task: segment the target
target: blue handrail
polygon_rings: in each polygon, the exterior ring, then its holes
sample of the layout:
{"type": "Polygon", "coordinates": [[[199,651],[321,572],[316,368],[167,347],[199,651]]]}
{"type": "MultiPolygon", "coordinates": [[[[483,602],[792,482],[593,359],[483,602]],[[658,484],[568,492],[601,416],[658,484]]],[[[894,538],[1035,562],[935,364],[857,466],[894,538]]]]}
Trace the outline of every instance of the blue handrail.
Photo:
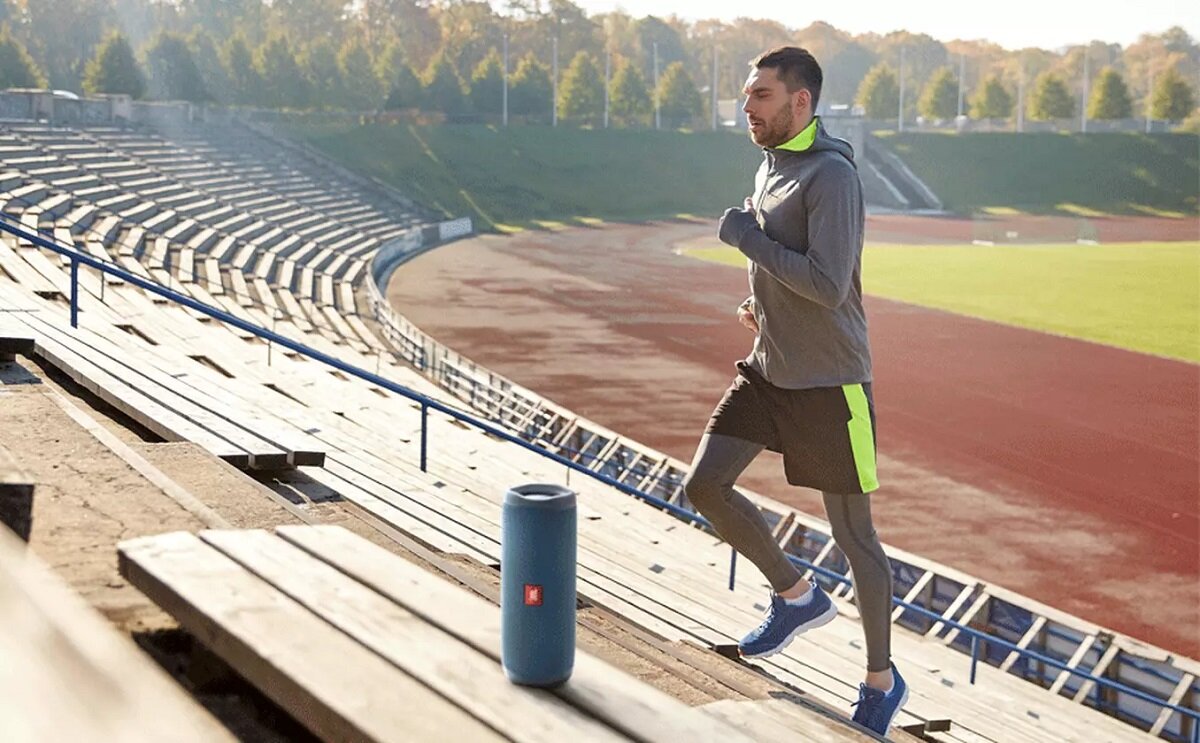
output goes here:
{"type": "MultiPolygon", "coordinates": [[[[140,288],[294,351],[302,355],[369,382],[420,404],[422,420],[421,439],[421,470],[427,471],[428,431],[428,411],[432,409],[574,470],[666,511],[679,518],[715,531],[705,518],[682,507],[643,492],[567,458],[534,445],[490,423],[474,417],[371,372],[348,363],[136,275],[113,264],[59,244],[40,232],[33,233],[11,223],[13,218],[0,212],[0,230],[65,257],[71,260],[71,325],[78,328],[78,265],[82,264],[113,276],[140,288]]],[[[1119,692],[1190,718],[1192,743],[1200,743],[1200,712],[1169,703],[1148,693],[1092,674],[963,624],[893,596],[892,603],[968,635],[972,642],[971,680],[974,684],[979,642],[987,642],[1119,692]]],[[[791,562],[839,583],[848,584],[852,581],[840,574],[788,553],[791,562]]],[[[730,590],[734,588],[735,552],[730,567],[730,590]]]]}

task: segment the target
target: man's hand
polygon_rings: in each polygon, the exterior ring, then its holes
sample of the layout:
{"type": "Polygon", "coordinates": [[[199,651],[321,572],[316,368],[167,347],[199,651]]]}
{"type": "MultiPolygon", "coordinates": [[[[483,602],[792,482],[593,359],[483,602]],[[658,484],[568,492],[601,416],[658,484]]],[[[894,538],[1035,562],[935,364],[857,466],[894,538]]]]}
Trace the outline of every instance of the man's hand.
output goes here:
{"type": "Polygon", "coordinates": [[[750,297],[738,307],[737,314],[739,322],[756,333],[760,331],[754,312],[755,301],[753,297],[750,297]]]}
{"type": "Polygon", "coordinates": [[[719,238],[725,243],[734,247],[739,247],[741,240],[749,230],[758,228],[758,224],[751,199],[747,198],[744,202],[742,209],[732,207],[726,210],[719,223],[719,238]]]}

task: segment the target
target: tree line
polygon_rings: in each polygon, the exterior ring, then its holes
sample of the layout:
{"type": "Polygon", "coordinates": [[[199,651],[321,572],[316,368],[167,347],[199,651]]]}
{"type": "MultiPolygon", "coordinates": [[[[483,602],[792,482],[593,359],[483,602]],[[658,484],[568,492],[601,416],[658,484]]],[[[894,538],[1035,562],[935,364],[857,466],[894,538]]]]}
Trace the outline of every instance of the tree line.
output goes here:
{"type": "MultiPolygon", "coordinates": [[[[965,92],[953,67],[947,65],[937,70],[914,98],[918,115],[927,120],[944,121],[963,116],[978,120],[1008,120],[1015,116],[1019,105],[1024,101],[1024,112],[1030,119],[1046,121],[1075,118],[1081,107],[1089,120],[1122,120],[1140,116],[1178,123],[1194,113],[1196,105],[1194,90],[1174,67],[1169,67],[1156,81],[1147,85],[1149,93],[1140,110],[1135,110],[1135,101],[1123,76],[1112,66],[1105,66],[1078,97],[1072,93],[1062,75],[1052,70],[1043,71],[1025,87],[1027,81],[1021,79],[1016,97],[999,74],[990,74],[969,93],[965,92]]],[[[881,63],[871,69],[860,85],[857,98],[866,116],[877,119],[894,119],[900,115],[901,94],[897,73],[886,63],[881,63]]]]}
{"type": "Polygon", "coordinates": [[[942,41],[909,32],[852,35],[819,21],[798,29],[770,20],[742,18],[732,22],[631,16],[621,11],[589,15],[570,0],[507,0],[502,8],[477,0],[0,0],[0,87],[46,87],[93,93],[126,93],[138,98],[184,100],[307,110],[392,110],[418,108],[459,116],[499,117],[503,105],[504,51],[508,51],[508,112],[519,119],[537,122],[555,119],[586,125],[646,126],[657,116],[664,126],[697,126],[708,121],[714,80],[718,98],[738,98],[750,58],[766,48],[785,43],[802,45],[814,52],[825,71],[824,104],[858,105],[870,118],[896,118],[903,86],[906,118],[948,119],[958,115],[992,119],[1014,118],[1017,99],[1024,99],[1029,118],[1070,118],[1085,104],[1090,118],[1126,118],[1145,115],[1175,121],[1191,116],[1197,104],[1192,84],[1200,75],[1200,47],[1181,27],[1143,36],[1126,47],[1099,41],[1058,50],[1007,50],[985,41],[942,41]]]}

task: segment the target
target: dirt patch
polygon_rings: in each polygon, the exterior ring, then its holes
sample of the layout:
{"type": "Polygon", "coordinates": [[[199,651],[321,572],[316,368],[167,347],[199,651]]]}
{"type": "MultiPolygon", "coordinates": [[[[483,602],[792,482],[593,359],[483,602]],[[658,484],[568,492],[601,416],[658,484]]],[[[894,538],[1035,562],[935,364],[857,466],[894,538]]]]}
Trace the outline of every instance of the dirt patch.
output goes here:
{"type": "MultiPolygon", "coordinates": [[[[1196,366],[868,297],[879,413],[880,469],[884,487],[873,502],[883,540],[1143,640],[1195,657],[1200,656],[1200,412],[1200,370],[1196,366]],[[1159,608],[1153,616],[1137,607],[1143,597],[1159,608]],[[1135,574],[1138,591],[1112,576],[1135,574]]],[[[745,272],[683,258],[672,248],[712,237],[712,224],[674,222],[473,239],[441,248],[406,264],[393,278],[388,299],[401,313],[453,349],[601,424],[688,462],[708,416],[753,340],[732,315],[748,290],[745,272]]],[[[766,455],[750,466],[742,484],[821,517],[820,494],[784,485],[778,457],[766,455]]],[[[961,241],[959,222],[876,215],[870,228],[961,241]]],[[[1186,220],[1151,220],[1165,231],[1195,228],[1186,220]]]]}
{"type": "Polygon", "coordinates": [[[118,627],[126,631],[143,631],[175,626],[172,621],[117,575],[115,546],[118,541],[142,535],[177,530],[199,530],[205,524],[165,495],[83,429],[76,425],[53,400],[54,391],[40,384],[1,389],[0,443],[14,454],[36,483],[30,544],[33,551],[118,627]]]}

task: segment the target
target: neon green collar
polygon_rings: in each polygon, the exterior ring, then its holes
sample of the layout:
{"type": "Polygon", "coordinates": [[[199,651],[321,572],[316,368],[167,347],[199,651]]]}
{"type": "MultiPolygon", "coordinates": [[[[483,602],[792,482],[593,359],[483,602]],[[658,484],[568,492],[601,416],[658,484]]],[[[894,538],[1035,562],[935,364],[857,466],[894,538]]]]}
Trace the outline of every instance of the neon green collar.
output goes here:
{"type": "Polygon", "coordinates": [[[808,150],[813,144],[816,137],[819,118],[815,116],[808,126],[792,139],[776,147],[776,149],[797,152],[802,152],[808,150]]]}

